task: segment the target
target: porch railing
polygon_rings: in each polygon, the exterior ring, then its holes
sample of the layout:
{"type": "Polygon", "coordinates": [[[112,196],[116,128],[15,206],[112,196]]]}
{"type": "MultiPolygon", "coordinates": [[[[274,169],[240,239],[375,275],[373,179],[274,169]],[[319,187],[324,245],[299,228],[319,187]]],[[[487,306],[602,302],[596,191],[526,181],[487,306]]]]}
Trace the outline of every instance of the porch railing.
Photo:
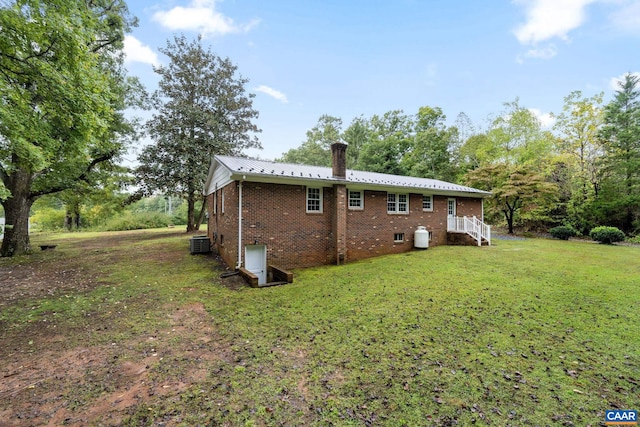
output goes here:
{"type": "Polygon", "coordinates": [[[491,245],[491,227],[475,217],[476,216],[470,217],[464,216],[462,217],[449,217],[447,224],[447,232],[454,232],[465,233],[473,237],[478,242],[478,246],[482,246],[482,239],[486,240],[489,245],[491,245]]]}

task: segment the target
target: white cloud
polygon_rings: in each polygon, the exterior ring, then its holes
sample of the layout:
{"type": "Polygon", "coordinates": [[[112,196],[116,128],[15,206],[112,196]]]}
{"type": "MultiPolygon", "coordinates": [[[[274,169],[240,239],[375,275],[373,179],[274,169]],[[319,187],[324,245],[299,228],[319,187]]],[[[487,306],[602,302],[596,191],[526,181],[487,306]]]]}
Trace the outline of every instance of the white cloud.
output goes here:
{"type": "Polygon", "coordinates": [[[523,64],[525,58],[530,58],[547,60],[552,58],[557,55],[557,47],[553,44],[549,44],[548,46],[539,48],[534,48],[530,49],[525,53],[517,56],[516,61],[519,64],[523,64]]]}
{"type": "Polygon", "coordinates": [[[640,34],[640,0],[625,0],[621,7],[610,15],[610,19],[615,28],[630,33],[640,34]]]}
{"type": "Polygon", "coordinates": [[[272,97],[277,100],[282,102],[283,103],[288,103],[288,100],[285,94],[277,90],[272,88],[265,85],[261,85],[258,87],[254,89],[258,92],[261,92],[267,95],[272,97]]]}
{"type": "MultiPolygon", "coordinates": [[[[612,90],[616,91],[620,90],[620,83],[624,82],[626,73],[625,73],[621,75],[620,76],[611,78],[609,82],[609,85],[612,90]]],[[[633,72],[629,73],[639,78],[640,78],[640,72],[633,72]]]]}
{"type": "Polygon", "coordinates": [[[231,33],[236,33],[247,32],[258,24],[259,20],[253,20],[246,24],[241,25],[234,22],[231,18],[224,15],[216,10],[216,0],[192,0],[188,7],[177,6],[167,11],[162,11],[156,12],[153,16],[153,20],[158,22],[163,26],[171,30],[190,30],[199,32],[204,37],[211,35],[223,35],[231,33]]]}
{"type": "Polygon", "coordinates": [[[535,108],[529,108],[528,110],[539,120],[543,128],[548,128],[552,126],[555,122],[555,118],[550,114],[552,113],[544,113],[540,110],[535,108]]]}
{"type": "Polygon", "coordinates": [[[526,21],[513,31],[520,44],[533,44],[555,38],[559,38],[564,40],[568,40],[568,33],[572,30],[582,25],[586,17],[585,10],[586,6],[597,0],[521,0],[517,2],[524,5],[526,9],[526,21]]]}
{"type": "Polygon", "coordinates": [[[145,45],[133,36],[127,35],[124,40],[124,47],[125,58],[126,63],[139,62],[158,66],[160,63],[158,56],[149,46],[145,45]]]}

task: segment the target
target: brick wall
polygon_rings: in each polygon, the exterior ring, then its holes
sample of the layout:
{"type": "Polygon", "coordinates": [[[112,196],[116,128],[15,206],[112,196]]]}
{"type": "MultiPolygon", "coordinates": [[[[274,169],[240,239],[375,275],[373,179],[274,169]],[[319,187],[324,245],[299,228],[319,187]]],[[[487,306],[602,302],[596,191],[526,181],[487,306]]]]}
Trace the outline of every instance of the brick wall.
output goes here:
{"type": "Polygon", "coordinates": [[[220,255],[228,266],[233,268],[237,265],[238,253],[238,244],[237,240],[238,234],[238,183],[234,182],[220,189],[208,197],[209,211],[209,235],[220,255]],[[213,213],[214,198],[216,201],[216,214],[213,213]],[[224,195],[224,210],[223,207],[223,193],[224,195]]]}
{"type": "MultiPolygon", "coordinates": [[[[243,186],[243,245],[264,243],[267,247],[267,263],[286,269],[337,263],[336,251],[337,237],[333,229],[339,218],[335,204],[336,188],[323,187],[323,213],[306,213],[306,187],[301,185],[286,185],[245,182],[243,186]]],[[[346,210],[346,262],[387,254],[405,252],[413,249],[414,232],[418,226],[425,226],[431,234],[430,246],[447,245],[446,221],[448,196],[433,196],[433,211],[422,211],[422,194],[409,194],[409,214],[387,214],[387,193],[383,191],[364,191],[364,210],[346,210]],[[394,242],[394,233],[404,233],[403,242],[394,242]]],[[[229,266],[235,267],[237,260],[237,220],[238,192],[237,183],[232,183],[217,192],[217,215],[210,214],[209,229],[218,236],[216,244],[221,256],[229,266]],[[225,212],[221,213],[221,192],[225,193],[225,212]]],[[[481,199],[457,197],[456,202],[457,216],[482,216],[481,199]]],[[[208,201],[211,214],[213,205],[213,194],[208,201]]]]}

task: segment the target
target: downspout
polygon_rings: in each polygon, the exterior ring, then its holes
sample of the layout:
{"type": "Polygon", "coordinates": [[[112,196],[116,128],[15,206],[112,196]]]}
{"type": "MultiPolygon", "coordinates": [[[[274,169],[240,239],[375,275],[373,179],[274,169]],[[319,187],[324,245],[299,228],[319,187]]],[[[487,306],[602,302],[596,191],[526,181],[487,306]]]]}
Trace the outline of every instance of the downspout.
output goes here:
{"type": "MultiPolygon", "coordinates": [[[[239,191],[238,214],[238,262],[236,268],[237,271],[242,265],[242,185],[243,181],[241,179],[238,186],[239,191]]],[[[245,178],[243,175],[243,179],[245,178]]]]}

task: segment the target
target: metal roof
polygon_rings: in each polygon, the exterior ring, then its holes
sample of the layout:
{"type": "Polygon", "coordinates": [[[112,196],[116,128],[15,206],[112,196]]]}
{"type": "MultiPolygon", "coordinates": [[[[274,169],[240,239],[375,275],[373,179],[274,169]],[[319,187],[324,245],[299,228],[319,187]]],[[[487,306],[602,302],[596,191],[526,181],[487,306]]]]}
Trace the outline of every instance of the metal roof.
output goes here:
{"type": "Polygon", "coordinates": [[[234,175],[242,175],[246,180],[250,181],[256,178],[266,178],[270,181],[280,178],[289,180],[293,179],[303,181],[329,181],[335,183],[343,183],[371,187],[395,187],[408,189],[425,190],[441,193],[471,193],[481,197],[487,196],[492,193],[473,188],[434,179],[395,175],[347,169],[345,179],[333,177],[332,168],[326,167],[302,165],[227,156],[215,156],[216,160],[234,175]]]}

